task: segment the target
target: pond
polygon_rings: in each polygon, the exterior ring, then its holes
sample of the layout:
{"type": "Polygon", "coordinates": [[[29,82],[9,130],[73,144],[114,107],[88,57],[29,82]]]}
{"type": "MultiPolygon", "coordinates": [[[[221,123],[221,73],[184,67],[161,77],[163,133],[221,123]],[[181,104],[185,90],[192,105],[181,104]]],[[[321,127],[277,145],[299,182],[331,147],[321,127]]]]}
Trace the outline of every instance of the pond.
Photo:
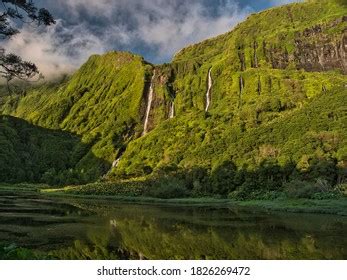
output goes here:
{"type": "Polygon", "coordinates": [[[0,190],[0,242],[19,246],[45,253],[60,259],[240,259],[347,259],[347,217],[338,216],[309,214],[269,213],[238,208],[185,206],[146,205],[114,202],[115,201],[48,197],[31,192],[17,192],[0,190]]]}

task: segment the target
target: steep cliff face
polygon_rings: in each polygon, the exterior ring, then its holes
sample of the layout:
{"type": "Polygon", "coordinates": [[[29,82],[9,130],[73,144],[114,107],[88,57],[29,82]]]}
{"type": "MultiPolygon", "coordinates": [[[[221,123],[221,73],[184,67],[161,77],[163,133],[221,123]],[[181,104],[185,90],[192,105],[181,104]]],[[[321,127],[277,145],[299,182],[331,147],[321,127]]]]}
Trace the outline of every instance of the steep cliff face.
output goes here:
{"type": "MultiPolygon", "coordinates": [[[[169,118],[171,105],[175,98],[175,93],[173,89],[174,73],[173,69],[168,65],[164,65],[162,66],[157,66],[153,67],[152,71],[152,75],[156,74],[155,75],[152,80],[154,93],[152,103],[150,110],[148,124],[148,130],[151,131],[161,123],[169,118]]],[[[147,101],[150,86],[149,83],[145,92],[145,98],[147,101]]]]}
{"type": "Polygon", "coordinates": [[[225,160],[233,160],[239,167],[245,165],[254,167],[267,157],[284,164],[291,162],[299,163],[303,158],[330,157],[341,164],[345,159],[346,134],[342,123],[346,92],[347,35],[346,4],[337,0],[324,0],[293,4],[252,15],[231,32],[186,48],[177,54],[171,64],[153,66],[138,56],[121,52],[113,52],[100,56],[92,56],[86,64],[69,79],[59,84],[48,84],[30,90],[25,97],[11,98],[0,109],[1,113],[22,118],[38,126],[64,130],[81,137],[81,142],[91,150],[80,158],[73,168],[80,171],[93,168],[99,177],[108,172],[113,164],[112,176],[142,176],[169,164],[187,168],[201,166],[212,168],[225,160]],[[312,113],[312,118],[326,120],[322,124],[316,123],[311,135],[305,132],[311,130],[309,120],[301,124],[297,120],[312,113]],[[322,143],[314,148],[299,144],[303,141],[314,142],[313,135],[329,135],[322,143]],[[338,140],[334,145],[329,142],[333,136],[338,140]],[[96,163],[95,158],[103,161],[103,167],[96,163]],[[296,133],[294,126],[300,126],[300,134],[296,133]],[[324,150],[326,146],[332,146],[331,151],[324,150]],[[324,102],[330,102],[329,106],[324,107],[324,102]],[[290,139],[288,146],[282,144],[290,139]],[[207,101],[209,105],[206,113],[207,101]],[[334,105],[337,112],[333,112],[334,105]]]}
{"type": "MultiPolygon", "coordinates": [[[[175,76],[172,89],[175,93],[177,102],[175,102],[177,114],[191,110],[202,110],[205,105],[204,93],[206,92],[208,69],[213,66],[212,76],[215,76],[214,91],[211,107],[212,111],[223,104],[229,106],[218,109],[224,111],[229,111],[247,104],[249,97],[256,98],[254,94],[259,95],[270,93],[293,92],[303,96],[309,96],[323,88],[328,88],[332,83],[326,80],[324,72],[329,71],[336,71],[341,74],[346,74],[346,50],[345,45],[347,24],[346,19],[346,6],[338,1],[310,1],[306,3],[294,4],[269,10],[251,16],[244,22],[240,24],[231,32],[186,48],[179,52],[171,65],[175,76]],[[312,80],[309,87],[303,85],[308,82],[299,77],[294,70],[304,70],[308,72],[320,72],[316,81],[312,80]]],[[[337,74],[336,78],[340,79],[343,75],[337,74]]]]}
{"type": "Polygon", "coordinates": [[[68,80],[53,86],[49,83],[29,90],[25,97],[12,97],[1,109],[2,114],[12,115],[26,120],[37,126],[63,130],[79,136],[83,144],[89,148],[89,152],[83,154],[73,168],[83,171],[93,169],[96,178],[106,173],[110,168],[112,162],[118,158],[123,152],[127,143],[141,135],[143,128],[143,120],[145,109],[146,95],[148,88],[146,81],[150,78],[152,66],[146,63],[141,57],[121,52],[111,52],[102,56],[94,55],[68,80]],[[102,159],[103,164],[95,164],[94,158],[102,159]]]}
{"type": "MultiPolygon", "coordinates": [[[[133,176],[146,174],[150,170],[156,170],[171,164],[187,168],[198,166],[212,168],[224,160],[234,160],[239,167],[245,164],[254,167],[265,158],[260,155],[265,146],[276,152],[274,157],[271,153],[267,156],[285,164],[289,162],[299,162],[302,157],[313,158],[318,156],[320,148],[307,150],[299,144],[301,137],[293,131],[290,125],[291,119],[300,118],[300,114],[314,109],[313,101],[325,99],[320,95],[329,92],[335,96],[330,101],[339,110],[345,90],[346,79],[346,51],[345,47],[346,29],[346,6],[338,1],[311,1],[301,4],[294,4],[270,10],[251,16],[229,33],[186,48],[177,54],[170,65],[163,66],[166,70],[162,81],[167,94],[167,100],[174,96],[175,108],[175,117],[171,120],[163,121],[167,118],[163,112],[159,121],[155,123],[153,132],[142,138],[130,143],[119,166],[114,172],[118,176],[133,176]],[[209,68],[212,76],[211,101],[209,112],[205,113],[209,68]],[[271,136],[272,129],[266,130],[277,123],[287,128],[287,134],[283,132],[283,137],[274,141],[278,130],[271,136]],[[292,133],[298,146],[290,144],[292,152],[288,153],[289,148],[283,148],[281,141],[285,141],[290,138],[292,133]],[[247,137],[254,139],[249,142],[247,137]],[[265,135],[261,136],[261,130],[265,135]]],[[[343,161],[344,131],[337,120],[333,120],[339,140],[332,153],[337,161],[343,161]]],[[[312,129],[316,133],[330,129],[324,125],[311,128],[308,121],[303,127],[302,134],[312,129]]],[[[167,101],[158,104],[155,110],[165,112],[169,109],[167,101]]],[[[319,110],[313,114],[313,118],[319,118],[319,110]]]]}
{"type": "MultiPolygon", "coordinates": [[[[342,17],[320,24],[307,28],[302,31],[297,31],[294,35],[294,45],[293,52],[289,53],[287,48],[272,45],[269,46],[264,39],[263,44],[262,51],[266,61],[268,63],[275,69],[285,69],[294,64],[297,70],[302,69],[306,71],[319,71],[339,70],[346,75],[347,71],[346,65],[347,57],[347,16],[342,16],[342,17]]],[[[258,64],[257,60],[256,54],[251,62],[253,67],[258,64]]],[[[244,60],[240,60],[241,68],[245,69],[244,60]]],[[[258,50],[255,46],[254,54],[258,50]]]]}
{"type": "Polygon", "coordinates": [[[347,16],[343,16],[343,17],[323,25],[317,25],[306,29],[302,32],[297,34],[295,40],[294,60],[298,69],[304,68],[307,71],[317,71],[340,70],[345,74],[347,74],[347,16]]]}

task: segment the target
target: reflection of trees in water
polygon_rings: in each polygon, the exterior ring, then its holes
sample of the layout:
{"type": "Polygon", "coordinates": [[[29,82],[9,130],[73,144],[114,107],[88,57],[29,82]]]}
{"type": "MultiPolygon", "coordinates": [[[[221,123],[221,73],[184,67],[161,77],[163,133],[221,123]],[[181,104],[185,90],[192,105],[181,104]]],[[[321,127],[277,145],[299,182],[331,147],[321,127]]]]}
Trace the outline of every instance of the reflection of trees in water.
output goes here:
{"type": "Polygon", "coordinates": [[[342,258],[344,253],[334,249],[328,246],[322,247],[319,241],[312,236],[299,236],[289,230],[275,231],[259,231],[254,229],[229,231],[225,228],[217,229],[197,230],[180,225],[173,226],[171,232],[165,231],[161,231],[160,226],[156,224],[152,224],[148,227],[143,228],[135,221],[126,220],[118,223],[120,232],[123,239],[123,246],[131,250],[142,252],[148,259],[259,259],[325,259],[342,258]]]}
{"type": "Polygon", "coordinates": [[[122,237],[111,222],[109,228],[105,228],[97,230],[94,229],[87,233],[87,240],[82,241],[77,239],[72,246],[52,251],[49,254],[55,258],[69,260],[81,259],[84,260],[105,260],[138,259],[139,257],[138,255],[130,253],[122,248],[121,245],[122,237]]]}
{"type": "Polygon", "coordinates": [[[144,259],[143,253],[139,253],[133,250],[126,250],[122,244],[122,236],[117,227],[117,219],[111,219],[108,227],[96,229],[91,229],[87,234],[87,240],[75,240],[72,246],[49,252],[49,255],[54,258],[69,260],[74,260],[78,259],[85,260],[115,260],[144,259]]]}
{"type": "Polygon", "coordinates": [[[346,259],[345,249],[347,244],[338,237],[344,236],[346,228],[345,219],[321,215],[270,214],[272,215],[249,214],[226,209],[192,208],[174,208],[124,204],[95,203],[78,201],[78,208],[95,213],[100,217],[110,217],[102,229],[93,229],[88,235],[87,241],[82,241],[65,250],[69,251],[68,256],[75,258],[112,259],[138,259],[142,258],[153,259],[346,259]]]}
{"type": "Polygon", "coordinates": [[[101,230],[95,230],[88,233],[88,241],[75,241],[73,246],[52,252],[53,255],[61,259],[140,259],[144,258],[151,259],[343,259],[345,255],[344,249],[338,250],[330,243],[326,244],[318,237],[311,235],[299,234],[285,227],[281,228],[265,227],[261,229],[253,227],[240,229],[236,227],[232,229],[224,227],[195,227],[183,223],[167,224],[163,225],[154,219],[146,219],[142,216],[137,219],[111,219],[108,225],[101,230]]]}

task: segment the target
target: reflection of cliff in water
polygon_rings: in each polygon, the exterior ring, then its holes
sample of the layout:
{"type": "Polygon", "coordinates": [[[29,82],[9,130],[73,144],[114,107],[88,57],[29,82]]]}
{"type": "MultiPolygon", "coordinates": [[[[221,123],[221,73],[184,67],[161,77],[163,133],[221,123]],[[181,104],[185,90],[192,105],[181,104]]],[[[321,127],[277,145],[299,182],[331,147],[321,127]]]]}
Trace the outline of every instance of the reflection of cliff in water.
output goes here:
{"type": "Polygon", "coordinates": [[[88,233],[88,241],[76,241],[73,247],[61,250],[63,258],[82,259],[181,259],[342,259],[346,258],[345,245],[340,239],[337,245],[335,236],[342,236],[346,229],[346,223],[328,216],[312,215],[307,216],[303,215],[279,214],[275,215],[238,213],[225,209],[190,208],[182,209],[141,206],[122,205],[110,210],[99,205],[82,205],[100,213],[110,217],[104,228],[88,233]]]}

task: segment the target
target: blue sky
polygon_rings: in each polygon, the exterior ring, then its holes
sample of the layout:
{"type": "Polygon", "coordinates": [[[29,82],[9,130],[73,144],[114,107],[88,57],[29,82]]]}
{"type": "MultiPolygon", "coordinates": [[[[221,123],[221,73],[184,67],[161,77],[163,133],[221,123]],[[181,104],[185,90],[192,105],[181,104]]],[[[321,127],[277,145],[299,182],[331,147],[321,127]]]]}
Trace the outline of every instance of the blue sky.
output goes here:
{"type": "Polygon", "coordinates": [[[5,47],[20,55],[24,58],[29,58],[37,64],[44,75],[48,76],[63,72],[70,72],[76,69],[93,53],[103,53],[110,50],[127,50],[144,56],[147,61],[154,63],[169,62],[175,53],[186,46],[229,31],[238,23],[243,20],[251,13],[257,12],[273,6],[296,2],[289,0],[151,0],[35,0],[36,6],[48,8],[58,21],[56,25],[45,29],[26,26],[19,35],[7,42],[5,47]]]}

